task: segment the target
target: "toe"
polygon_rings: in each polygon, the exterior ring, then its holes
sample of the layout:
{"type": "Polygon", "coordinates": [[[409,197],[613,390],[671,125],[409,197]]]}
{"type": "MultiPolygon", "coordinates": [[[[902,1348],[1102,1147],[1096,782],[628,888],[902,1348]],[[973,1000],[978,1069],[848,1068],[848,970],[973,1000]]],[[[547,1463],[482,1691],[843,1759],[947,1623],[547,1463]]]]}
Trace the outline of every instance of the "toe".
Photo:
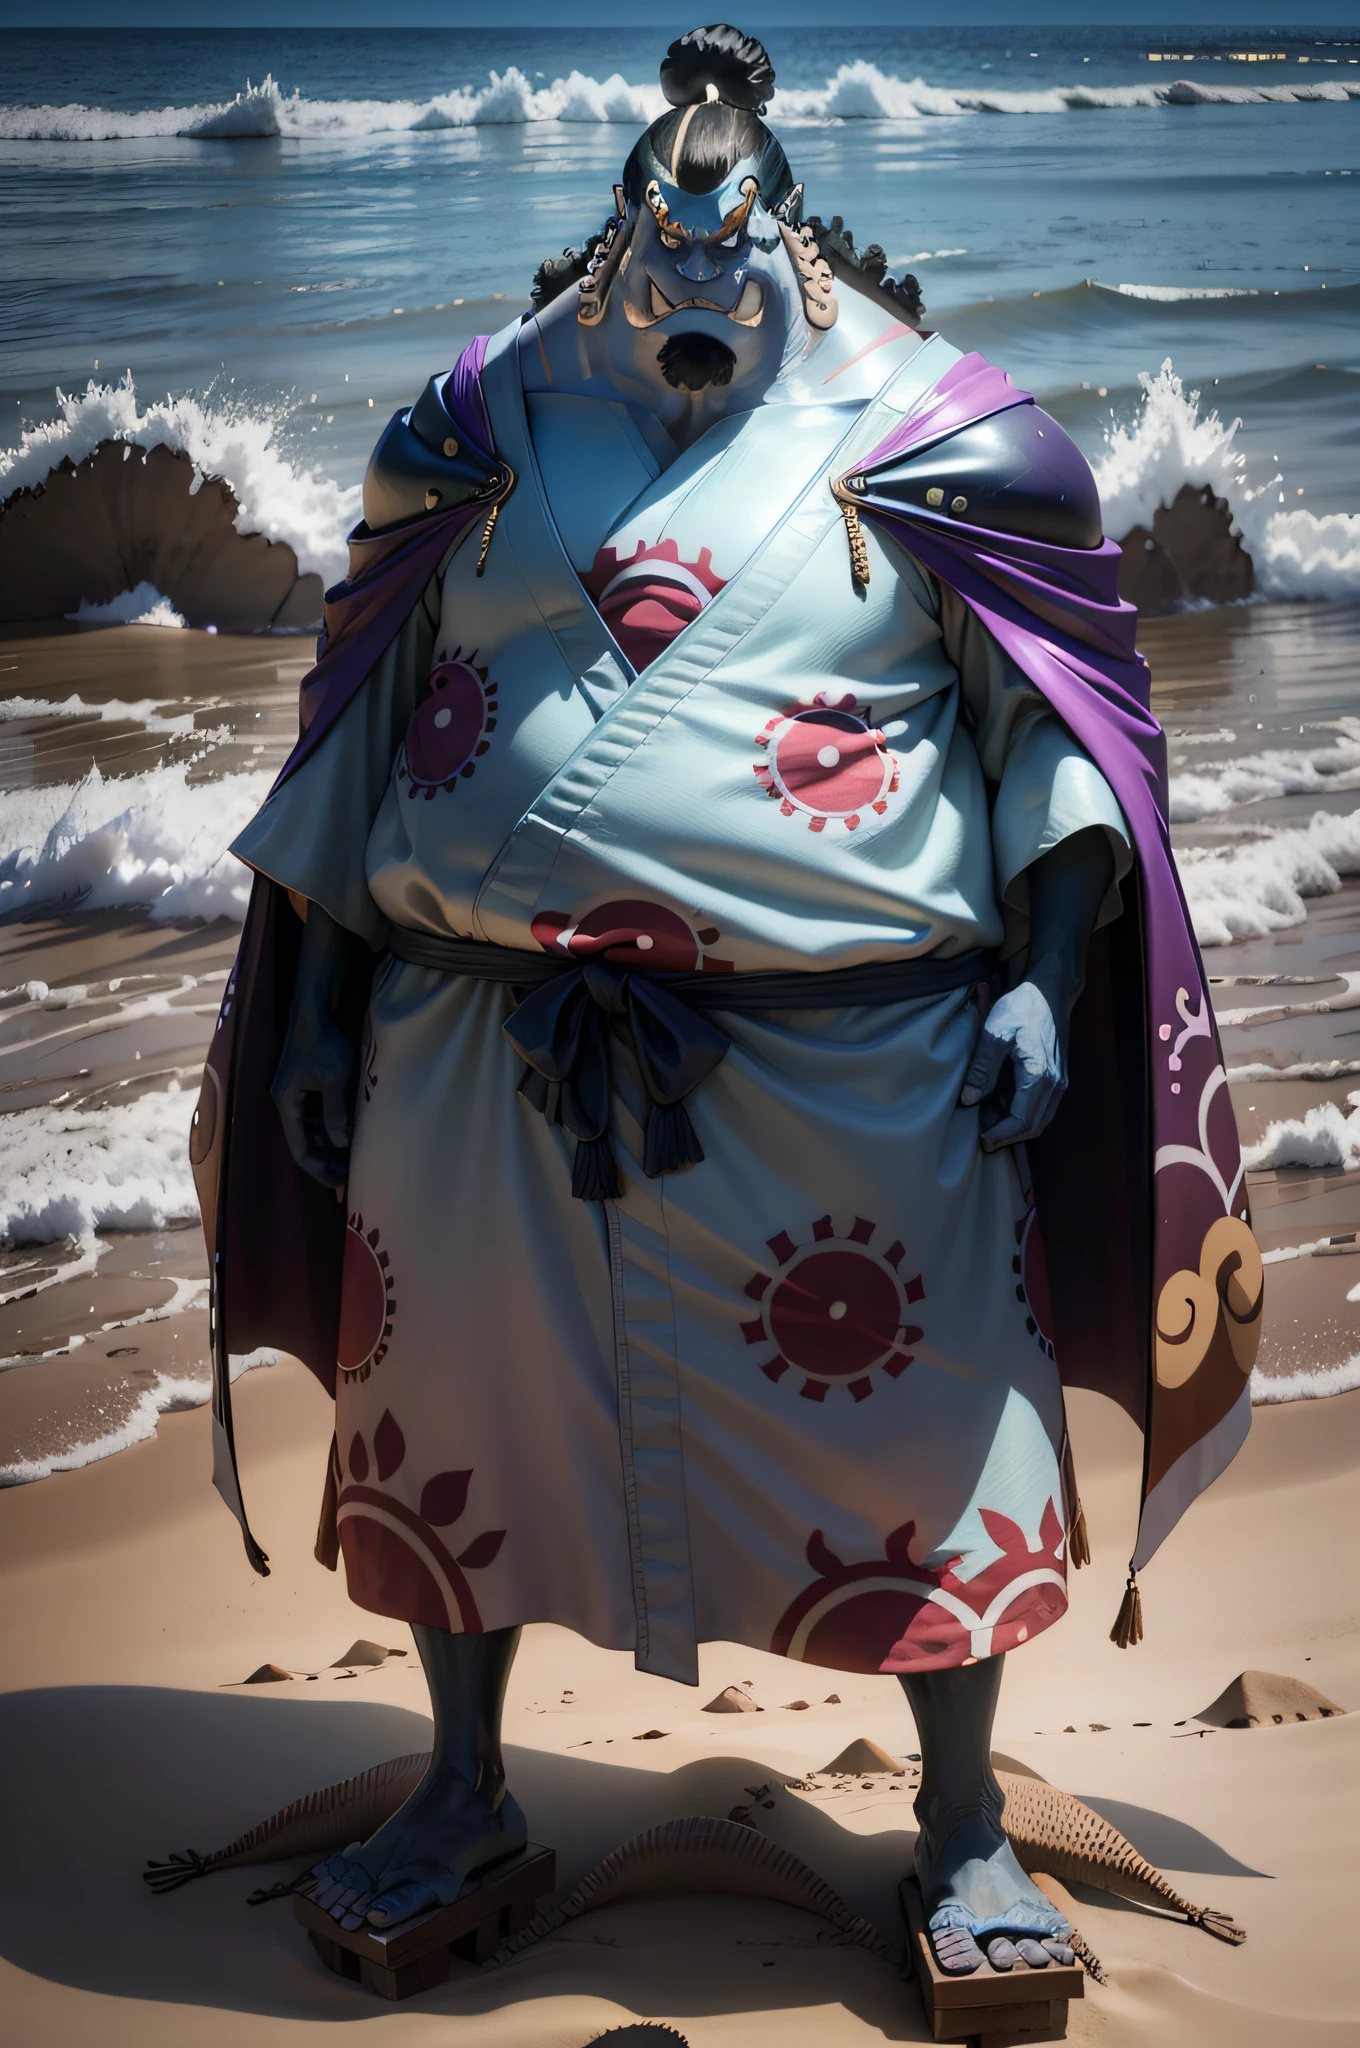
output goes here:
{"type": "Polygon", "coordinates": [[[1016,1942],[1016,1948],[1021,1959],[1028,1967],[1037,1969],[1048,1968],[1051,1959],[1045,1947],[1031,1937],[1023,1937],[1016,1942]]]}
{"type": "Polygon", "coordinates": [[[1053,1960],[1063,1966],[1071,1966],[1075,1960],[1075,1953],[1071,1946],[1058,1937],[1051,1937],[1043,1941],[1042,1946],[1053,1960]]]}
{"type": "Polygon", "coordinates": [[[930,1937],[935,1959],[941,1970],[950,1975],[969,1975],[980,1967],[984,1959],[982,1952],[967,1928],[946,1928],[932,1931],[930,1937]]]}
{"type": "Polygon", "coordinates": [[[1020,1952],[1007,1936],[998,1936],[988,1942],[986,1951],[987,1959],[993,1969],[1002,1972],[1010,1972],[1020,1960],[1020,1952]]]}
{"type": "Polygon", "coordinates": [[[366,1915],[370,1925],[383,1928],[397,1924],[439,1904],[439,1899],[429,1885],[419,1880],[410,1880],[396,1885],[373,1900],[366,1915]]]}

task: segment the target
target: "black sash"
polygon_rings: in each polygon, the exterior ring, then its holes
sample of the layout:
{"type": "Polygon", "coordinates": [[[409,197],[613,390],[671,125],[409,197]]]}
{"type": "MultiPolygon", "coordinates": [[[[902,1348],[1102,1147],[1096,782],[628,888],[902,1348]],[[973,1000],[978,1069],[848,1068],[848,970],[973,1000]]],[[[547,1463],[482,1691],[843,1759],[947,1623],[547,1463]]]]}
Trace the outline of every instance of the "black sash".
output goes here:
{"type": "Polygon", "coordinates": [[[609,1138],[612,1086],[610,1030],[620,1030],[633,1050],[649,1102],[643,1169],[653,1179],[705,1157],[684,1103],[726,1054],[731,1039],[707,1014],[854,1007],[929,998],[992,980],[997,956],[981,948],[947,958],[936,955],[877,961],[826,971],[648,973],[597,959],[572,960],[394,926],[389,943],[392,956],[407,964],[504,984],[524,993],[502,1029],[527,1065],[519,1090],[534,1107],[574,1136],[573,1196],[585,1200],[615,1199],[622,1190],[609,1138]]]}

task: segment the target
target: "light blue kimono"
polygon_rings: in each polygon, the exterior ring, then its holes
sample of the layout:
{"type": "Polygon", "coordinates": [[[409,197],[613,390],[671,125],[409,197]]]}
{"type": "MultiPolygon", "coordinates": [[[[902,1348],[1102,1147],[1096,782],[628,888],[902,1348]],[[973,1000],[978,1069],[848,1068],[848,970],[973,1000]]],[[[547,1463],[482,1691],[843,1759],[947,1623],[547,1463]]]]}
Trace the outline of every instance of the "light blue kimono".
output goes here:
{"type": "MultiPolygon", "coordinates": [[[[352,1597],[374,1611],[457,1631],[549,1620],[636,1655],[641,1668],[694,1683],[699,1641],[730,1639],[844,1669],[897,1672],[957,1665],[1024,1642],[1065,1609],[1064,1424],[1038,1236],[1014,1154],[980,1150],[977,1110],[957,1106],[980,1023],[972,990],[880,1006],[748,1015],[715,1012],[732,1048],[688,1105],[704,1160],[653,1180],[642,1171],[641,1081],[620,1045],[613,1135],[623,1193],[601,1205],[571,1199],[571,1141],[517,1092],[523,1066],[500,1029],[517,1000],[509,988],[386,959],[374,983],[351,1169],[337,1415],[340,1535],[352,1597]]],[[[869,586],[851,580],[843,515],[827,484],[881,439],[957,353],[908,333],[880,352],[876,398],[763,406],[725,421],[680,456],[623,405],[523,389],[514,326],[492,343],[482,381],[498,451],[518,475],[479,578],[474,546],[458,548],[334,728],[237,841],[238,855],[381,948],[395,926],[647,968],[812,970],[1024,944],[1028,867],[1072,831],[1104,827],[1126,872],[1128,831],[1106,781],[971,615],[908,556],[868,531],[869,586]],[[671,603],[693,616],[638,675],[621,644],[671,603]]]]}

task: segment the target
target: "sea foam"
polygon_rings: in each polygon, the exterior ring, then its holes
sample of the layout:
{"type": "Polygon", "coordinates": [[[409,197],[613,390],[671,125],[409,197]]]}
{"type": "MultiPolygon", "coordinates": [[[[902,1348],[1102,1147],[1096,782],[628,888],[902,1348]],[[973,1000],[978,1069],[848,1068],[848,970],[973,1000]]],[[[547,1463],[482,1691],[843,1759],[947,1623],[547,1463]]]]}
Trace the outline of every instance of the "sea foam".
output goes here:
{"type": "Polygon", "coordinates": [[[1360,1388],[1360,1354],[1346,1361],[1330,1367],[1305,1368],[1286,1374],[1266,1374],[1257,1369],[1253,1370],[1250,1383],[1252,1405],[1278,1404],[1301,1399],[1321,1399],[1360,1388]]]}
{"type": "Polygon", "coordinates": [[[1285,1168],[1340,1168],[1349,1171],[1360,1165],[1360,1106],[1348,1113],[1331,1101],[1311,1106],[1301,1119],[1272,1120],[1259,1142],[1243,1149],[1243,1165],[1250,1171],[1285,1168]]]}
{"type": "MultiPolygon", "coordinates": [[[[644,126],[667,109],[659,86],[631,84],[616,72],[603,79],[577,71],[539,87],[514,66],[489,71],[485,85],[460,85],[424,100],[314,100],[283,90],[270,74],[224,102],[120,111],[75,104],[0,108],[0,140],[48,143],[174,138],[228,142],[277,137],[328,142],[479,126],[553,122],[644,126]]],[[[849,120],[906,123],[990,115],[1039,116],[1103,109],[1159,109],[1169,105],[1339,103],[1360,98],[1360,80],[1291,81],[1269,86],[1228,85],[1184,79],[1130,86],[1099,86],[1079,82],[1013,90],[998,86],[940,87],[918,77],[903,79],[864,59],[844,64],[818,87],[776,90],[769,105],[772,123],[790,125],[849,120]]]]}
{"type": "Polygon", "coordinates": [[[1239,757],[1192,772],[1174,773],[1170,779],[1170,819],[1173,824],[1193,822],[1222,814],[1230,808],[1287,795],[1314,795],[1360,788],[1360,718],[1343,717],[1331,722],[1337,737],[1312,747],[1271,749],[1239,757]]]}
{"type": "Polygon", "coordinates": [[[187,621],[174,608],[171,602],[148,581],[144,580],[106,602],[96,603],[83,598],[75,611],[66,615],[70,621],[86,626],[102,628],[130,624],[168,628],[184,629],[187,621]]]}
{"type": "Polygon", "coordinates": [[[0,1193],[0,1243],[7,1247],[74,1239],[87,1243],[100,1228],[142,1231],[193,1220],[198,1213],[188,1155],[188,1129],[195,1097],[173,1085],[167,1090],[150,1091],[129,1102],[91,1108],[46,1106],[9,1112],[4,1118],[5,1174],[0,1193]]]}
{"type": "Polygon", "coordinates": [[[286,408],[253,410],[220,394],[172,397],[140,408],[131,372],[115,385],[89,380],[84,394],[57,392],[58,418],[25,430],[17,444],[0,452],[0,501],[22,488],[38,485],[66,459],[77,465],[107,441],[122,441],[131,449],[164,446],[188,454],[195,468],[194,490],[208,477],[224,477],[237,499],[236,529],[242,533],[259,532],[293,547],[301,573],[319,573],[327,584],[343,577],[348,563],[343,536],[360,512],[361,490],[342,487],[318,468],[296,466],[279,447],[278,434],[286,408]]]}
{"type": "Polygon", "coordinates": [[[226,849],[259,807],[273,779],[269,770],[244,771],[219,777],[209,785],[190,783],[188,765],[166,764],[134,775],[105,778],[95,765],[79,783],[0,790],[0,915],[42,905],[84,909],[144,907],[157,919],[243,917],[249,893],[249,874],[226,849]]]}
{"type": "MultiPolygon", "coordinates": [[[[211,1380],[205,1375],[183,1378],[160,1372],[151,1386],[142,1390],[132,1408],[120,1423],[92,1440],[29,1459],[22,1459],[0,1466],[0,1487],[21,1485],[62,1472],[77,1470],[152,1438],[161,1415],[203,1406],[211,1397],[211,1380]]],[[[233,1382],[249,1369],[277,1364],[279,1353],[263,1348],[230,1361],[230,1377],[233,1382]]]]}
{"type": "Polygon", "coordinates": [[[1318,811],[1305,827],[1270,829],[1247,841],[1212,848],[1194,847],[1178,849],[1177,864],[1200,945],[1217,945],[1293,927],[1306,921],[1306,899],[1336,892],[1344,876],[1360,873],[1360,811],[1339,815],[1318,811]]]}

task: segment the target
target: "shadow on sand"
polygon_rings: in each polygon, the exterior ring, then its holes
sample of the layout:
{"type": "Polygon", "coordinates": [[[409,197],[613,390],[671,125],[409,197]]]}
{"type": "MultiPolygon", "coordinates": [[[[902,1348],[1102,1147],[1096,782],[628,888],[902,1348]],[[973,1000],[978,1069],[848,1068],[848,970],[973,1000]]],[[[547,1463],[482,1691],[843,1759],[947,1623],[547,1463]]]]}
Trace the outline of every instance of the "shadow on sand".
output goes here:
{"type": "MultiPolygon", "coordinates": [[[[297,1869],[297,1863],[236,1867],[157,1898],[139,1880],[145,1861],[190,1845],[206,1854],[296,1796],[388,1757],[429,1747],[429,1721],[405,1708],[357,1702],[278,1700],[137,1687],[34,1689],[0,1698],[0,1750],[9,1765],[8,1831],[23,1852],[7,1860],[0,1891],[0,1951],[21,1969],[88,1991],[285,2017],[371,2021],[390,2008],[322,1968],[285,1902],[247,1909],[247,1893],[297,1869]]],[[[894,2041],[926,2040],[914,1991],[893,1964],[848,1946],[819,1919],[789,1907],[746,1901],[738,1917],[724,1900],[643,1902],[602,1913],[494,1973],[467,1968],[419,2001],[424,2011],[472,2014],[564,1993],[611,1998],[642,2013],[692,2014],[784,2008],[791,2001],[845,2006],[894,2041]]],[[[661,1820],[688,1813],[726,1812],[766,1770],[731,1756],[667,1772],[510,1749],[507,1760],[534,1837],[557,1845],[563,1890],[624,1839],[661,1820]]],[[[780,1797],[777,1836],[898,1940],[891,1900],[911,1845],[902,1832],[851,1837],[827,1817],[780,1797]]]]}

